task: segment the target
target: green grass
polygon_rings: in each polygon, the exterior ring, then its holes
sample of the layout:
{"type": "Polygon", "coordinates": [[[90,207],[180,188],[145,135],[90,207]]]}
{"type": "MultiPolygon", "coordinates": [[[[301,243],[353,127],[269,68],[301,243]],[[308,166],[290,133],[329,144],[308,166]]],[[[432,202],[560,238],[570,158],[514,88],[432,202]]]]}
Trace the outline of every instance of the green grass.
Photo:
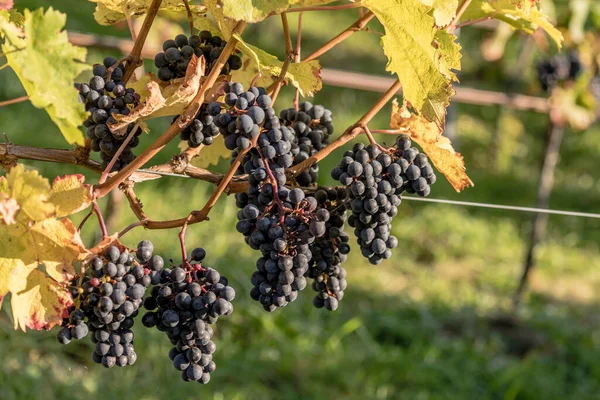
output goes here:
{"type": "MultiPolygon", "coordinates": [[[[362,399],[596,399],[600,390],[600,321],[597,316],[600,288],[600,221],[552,216],[522,307],[513,315],[511,299],[517,283],[529,233],[530,215],[404,202],[393,226],[401,245],[387,262],[373,268],[355,250],[347,261],[350,288],[336,313],[313,309],[311,288],[306,288],[295,303],[270,315],[249,298],[250,278],[257,256],[234,229],[237,210],[231,199],[221,199],[211,214],[211,221],[189,227],[187,247],[202,246],[208,250],[207,262],[228,277],[238,293],[233,315],[218,322],[216,329],[216,370],[208,386],[184,383],[168,360],[169,342],[163,334],[135,326],[138,361],[134,367],[107,370],[92,363],[89,355],[93,347],[87,340],[60,347],[52,332],[14,332],[6,300],[0,318],[0,400],[109,399],[362,399]]],[[[457,106],[457,145],[477,186],[457,195],[443,178],[438,180],[432,197],[529,206],[534,203],[547,119],[537,114],[463,105],[457,106]]],[[[567,133],[562,149],[551,204],[552,208],[600,213],[600,191],[597,156],[600,145],[597,127],[584,133],[567,133]]],[[[214,188],[188,179],[166,178],[137,185],[136,190],[151,218],[158,220],[182,217],[192,208],[201,208],[214,188]]],[[[0,129],[16,144],[66,148],[64,141],[45,113],[26,103],[0,108],[0,129]]],[[[479,51],[481,31],[463,31],[460,38],[466,50],[461,81],[467,85],[503,91],[514,56],[493,65],[483,64],[479,51]]],[[[358,33],[322,60],[323,65],[382,75],[386,61],[380,50],[368,50],[380,40],[378,34],[358,33]]],[[[324,88],[315,101],[328,105],[334,112],[338,132],[355,121],[379,96],[375,94],[345,89],[324,88]]],[[[357,18],[353,11],[330,17],[312,13],[305,14],[305,55],[357,18]]],[[[91,16],[93,3],[58,0],[52,6],[69,13],[68,29],[125,37],[128,31],[96,26],[91,16]]],[[[148,237],[166,258],[179,259],[176,231],[146,231],[138,227],[122,239],[129,247],[148,237]]],[[[279,21],[272,17],[262,29],[251,28],[245,38],[275,54],[281,54],[279,21]]],[[[27,161],[48,177],[82,171],[93,184],[98,176],[76,167],[27,161]]],[[[21,96],[24,92],[13,74],[7,68],[0,73],[0,100],[21,96]]],[[[333,184],[327,174],[345,150],[341,148],[321,164],[323,184],[333,184]]],[[[112,230],[118,230],[135,220],[125,204],[119,210],[112,230]]],[[[93,218],[82,231],[85,242],[91,245],[98,232],[93,218]]],[[[140,146],[147,146],[168,121],[158,121],[140,146]]],[[[388,123],[389,106],[371,126],[384,129],[388,123]]],[[[158,155],[161,163],[178,151],[174,142],[158,155]]],[[[291,104],[292,91],[283,89],[278,108],[291,104]]],[[[22,0],[17,7],[48,6],[44,0],[22,0]]],[[[107,53],[90,50],[89,62],[97,62],[107,53]]],[[[508,53],[516,53],[516,38],[508,53]]],[[[77,224],[85,212],[74,217],[77,224]]],[[[217,170],[228,168],[225,161],[217,170]]]]}

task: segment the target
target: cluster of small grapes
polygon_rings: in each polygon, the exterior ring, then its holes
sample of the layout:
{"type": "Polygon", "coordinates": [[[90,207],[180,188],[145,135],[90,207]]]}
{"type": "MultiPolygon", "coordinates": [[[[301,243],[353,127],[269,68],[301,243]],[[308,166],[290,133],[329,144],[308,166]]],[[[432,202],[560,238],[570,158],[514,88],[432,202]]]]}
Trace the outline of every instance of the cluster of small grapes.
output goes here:
{"type": "Polygon", "coordinates": [[[332,177],[347,187],[348,205],[352,212],[347,222],[352,226],[362,253],[374,265],[391,256],[391,249],[397,247],[398,241],[394,236],[390,235],[392,218],[397,214],[397,208],[401,201],[401,195],[404,191],[426,197],[430,192],[430,185],[436,181],[434,172],[427,159],[426,155],[411,147],[410,137],[401,134],[396,141],[397,148],[383,153],[377,145],[364,146],[360,143],[356,144],[351,151],[345,152],[341,162],[332,172],[332,177]]]}
{"type": "MultiPolygon", "coordinates": [[[[292,152],[294,156],[294,165],[298,164],[312,156],[329,144],[329,137],[333,132],[332,115],[331,111],[320,105],[313,106],[310,102],[304,102],[300,104],[300,110],[298,111],[293,108],[283,110],[280,114],[280,120],[282,125],[291,127],[294,132],[294,138],[292,152]]],[[[308,186],[317,182],[319,169],[318,164],[314,164],[308,170],[301,173],[295,178],[297,183],[301,186],[308,186]]]]}
{"type": "MultiPolygon", "coordinates": [[[[163,43],[163,52],[157,54],[154,61],[155,65],[158,69],[158,78],[163,81],[169,81],[173,79],[185,77],[186,71],[190,61],[195,54],[198,57],[203,56],[207,63],[207,73],[211,70],[226,45],[226,41],[217,36],[213,36],[209,31],[203,31],[198,35],[191,35],[189,38],[183,34],[177,35],[174,40],[168,40],[163,43]]],[[[232,54],[220,73],[226,75],[231,71],[240,69],[242,65],[242,60],[238,55],[232,54]]]]}
{"type": "MultiPolygon", "coordinates": [[[[106,168],[127,136],[134,128],[134,123],[129,124],[126,134],[119,135],[115,134],[108,128],[107,123],[116,123],[113,114],[129,115],[131,107],[137,105],[140,98],[132,88],[126,88],[126,84],[122,81],[124,73],[124,65],[120,64],[113,69],[109,79],[107,69],[115,66],[118,61],[111,56],[104,59],[103,65],[97,63],[93,68],[93,76],[88,83],[75,84],[79,92],[79,99],[85,106],[86,110],[90,113],[84,124],[87,129],[87,137],[91,139],[90,147],[92,151],[99,152],[102,160],[102,168],[106,168]]],[[[139,136],[143,130],[138,129],[131,140],[121,154],[112,169],[118,171],[136,158],[131,149],[136,147],[139,143],[139,136]]]]}
{"type": "Polygon", "coordinates": [[[228,107],[222,114],[219,103],[211,103],[209,106],[214,114],[218,110],[220,114],[216,118],[215,123],[224,137],[225,145],[229,150],[235,151],[233,156],[235,157],[238,151],[248,149],[251,145],[251,141],[260,135],[261,131],[269,126],[271,120],[277,120],[274,111],[271,106],[272,102],[270,96],[268,96],[264,88],[251,87],[246,91],[241,83],[232,82],[228,82],[225,88],[225,95],[224,99],[225,103],[228,107]]]}
{"type": "Polygon", "coordinates": [[[92,356],[93,361],[110,368],[116,365],[121,367],[132,364],[138,359],[134,349],[132,328],[147,287],[153,282],[159,282],[164,262],[160,256],[153,255],[153,245],[148,241],[141,241],[136,252],[137,262],[134,255],[115,246],[109,247],[103,254],[95,257],[90,261],[91,270],[85,275],[76,279],[77,288],[73,290],[74,305],[69,309],[69,317],[63,321],[63,326],[57,336],[60,343],[67,344],[73,339],[81,339],[91,333],[91,340],[96,346],[92,356]]]}
{"type": "Polygon", "coordinates": [[[538,79],[544,91],[550,92],[558,85],[563,82],[572,81],[576,80],[583,70],[582,64],[579,55],[576,51],[572,51],[565,55],[557,55],[543,60],[537,64],[537,69],[538,79]]]}
{"type": "MultiPolygon", "coordinates": [[[[195,117],[191,123],[183,129],[180,135],[181,140],[187,141],[189,147],[196,148],[203,144],[203,145],[207,146],[212,144],[214,140],[219,134],[219,129],[215,122],[221,111],[221,107],[217,102],[207,104],[203,104],[195,117]]],[[[174,122],[180,117],[176,116],[172,122],[174,122]]]]}
{"type": "Polygon", "coordinates": [[[345,262],[350,251],[349,236],[344,230],[344,226],[346,218],[346,211],[344,202],[346,195],[346,190],[319,188],[315,193],[315,198],[320,206],[328,209],[331,215],[325,226],[325,234],[321,237],[317,238],[310,248],[313,257],[310,262],[310,268],[307,275],[313,279],[312,288],[318,293],[313,300],[313,305],[318,308],[324,307],[331,311],[336,310],[344,295],[344,291],[347,285],[346,278],[346,271],[341,265],[345,262]]]}
{"type": "Polygon", "coordinates": [[[162,271],[159,283],[151,289],[151,296],[144,299],[144,307],[149,311],[141,318],[145,327],[155,327],[159,330],[166,333],[174,347],[169,354],[175,368],[182,372],[183,381],[197,381],[203,384],[209,383],[211,373],[217,368],[211,358],[217,347],[212,340],[213,330],[209,325],[217,322],[219,316],[232,314],[233,308],[231,302],[235,296],[235,290],[228,285],[228,280],[214,269],[205,267],[201,264],[207,254],[203,248],[196,248],[191,255],[191,263],[186,261],[180,266],[162,271]]]}

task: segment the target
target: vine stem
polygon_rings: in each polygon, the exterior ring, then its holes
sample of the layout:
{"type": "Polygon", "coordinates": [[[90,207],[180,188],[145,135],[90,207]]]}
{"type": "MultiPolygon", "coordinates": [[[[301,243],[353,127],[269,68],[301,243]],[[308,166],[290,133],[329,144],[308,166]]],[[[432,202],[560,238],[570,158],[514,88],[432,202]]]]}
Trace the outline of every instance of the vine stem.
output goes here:
{"type": "Polygon", "coordinates": [[[187,264],[187,253],[185,243],[185,236],[187,229],[189,223],[191,219],[193,214],[191,212],[186,219],[186,220],[179,234],[179,238],[180,242],[182,257],[182,262],[183,264],[187,264]]]}
{"type": "Polygon", "coordinates": [[[469,6],[472,1],[473,0],[463,0],[457,11],[456,15],[450,23],[446,28],[447,31],[452,31],[456,29],[456,26],[458,22],[462,16],[469,6]]]}
{"type": "Polygon", "coordinates": [[[100,184],[105,182],[114,165],[135,134],[139,127],[140,121],[134,125],[132,130],[123,142],[103,172],[99,180],[100,184]]]}
{"type": "Polygon", "coordinates": [[[282,70],[280,74],[277,82],[271,96],[273,105],[274,104],[280,92],[282,86],[285,81],[285,77],[289,68],[289,66],[294,57],[294,52],[292,46],[292,42],[289,27],[289,25],[286,13],[282,13],[281,17],[285,41],[286,53],[286,58],[282,67],[282,70]]]}
{"type": "Polygon", "coordinates": [[[472,25],[487,21],[492,19],[492,17],[490,16],[485,16],[487,17],[483,17],[471,20],[466,21],[462,23],[456,24],[454,27],[454,29],[458,29],[463,27],[472,25]]]}
{"type": "Polygon", "coordinates": [[[190,35],[193,35],[194,33],[194,28],[193,17],[192,12],[189,5],[189,1],[187,0],[183,0],[183,2],[185,6],[187,14],[188,21],[189,23],[190,35]]]}
{"type": "Polygon", "coordinates": [[[303,7],[291,8],[285,11],[288,13],[298,12],[315,11],[337,11],[347,9],[359,8],[363,6],[361,2],[356,2],[358,3],[347,4],[335,6],[313,6],[303,7]]]}
{"type": "Polygon", "coordinates": [[[214,85],[222,69],[238,42],[235,36],[240,34],[246,28],[246,22],[237,22],[230,39],[204,82],[193,100],[180,117],[153,143],[140,155],[124,168],[105,182],[97,186],[95,190],[97,196],[102,197],[112,190],[125,180],[135,171],[151,159],[174,138],[192,121],[192,117],[196,114],[204,100],[206,92],[214,85]]]}
{"type": "Polygon", "coordinates": [[[17,103],[25,101],[29,99],[29,96],[23,96],[17,98],[0,102],[0,107],[1,107],[17,103]]]}
{"type": "Polygon", "coordinates": [[[143,210],[143,206],[136,194],[133,188],[132,184],[128,185],[123,185],[122,190],[128,200],[130,207],[135,215],[139,221],[144,221],[149,219],[143,210]]]}
{"type": "Polygon", "coordinates": [[[379,145],[373,136],[372,131],[370,131],[370,130],[366,124],[361,125],[361,129],[362,128],[370,143],[376,146],[382,151],[384,152],[388,152],[388,149],[384,148],[383,146],[379,145]]]}
{"type": "MultiPolygon", "coordinates": [[[[295,56],[294,63],[300,63],[301,59],[301,50],[302,28],[302,22],[303,12],[299,12],[298,17],[297,39],[296,43],[295,56]]],[[[294,106],[296,110],[299,110],[299,103],[300,91],[297,87],[294,100],[294,106]]]]}
{"type": "Polygon", "coordinates": [[[123,80],[127,83],[132,76],[135,70],[142,62],[141,53],[151,27],[162,3],[162,0],[153,0],[148,10],[142,26],[135,40],[134,45],[129,55],[130,63],[128,63],[123,80]]]}
{"type": "Polygon", "coordinates": [[[335,37],[304,59],[305,63],[306,62],[316,59],[336,46],[354,33],[363,29],[368,23],[375,15],[373,12],[369,11],[360,18],[354,23],[341,33],[335,37]]]}
{"type": "Polygon", "coordinates": [[[92,211],[91,209],[88,214],[83,219],[78,227],[77,232],[80,233],[83,227],[88,220],[94,213],[93,209],[92,211]]]}
{"type": "Polygon", "coordinates": [[[395,82],[383,95],[357,122],[357,123],[351,126],[331,144],[299,164],[291,167],[287,171],[289,176],[294,177],[309,168],[323,159],[333,152],[336,149],[357,137],[360,133],[364,131],[362,127],[368,124],[373,118],[396,94],[400,90],[402,86],[399,80],[396,80],[395,82]]]}
{"type": "Polygon", "coordinates": [[[102,239],[104,239],[108,237],[108,233],[105,222],[100,209],[99,208],[95,199],[92,203],[92,209],[97,216],[99,224],[101,229],[102,235],[102,239]]]}

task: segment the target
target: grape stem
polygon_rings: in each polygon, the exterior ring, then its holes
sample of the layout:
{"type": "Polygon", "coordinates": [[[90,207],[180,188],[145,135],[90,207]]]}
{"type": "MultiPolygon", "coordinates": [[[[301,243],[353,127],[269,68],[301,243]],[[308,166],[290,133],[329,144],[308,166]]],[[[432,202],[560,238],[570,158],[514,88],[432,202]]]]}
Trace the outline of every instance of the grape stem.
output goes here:
{"type": "Polygon", "coordinates": [[[95,199],[93,202],[92,200],[92,209],[97,216],[99,224],[101,229],[102,235],[102,239],[108,238],[108,234],[104,219],[95,199]]]}
{"type": "Polygon", "coordinates": [[[27,101],[29,98],[29,96],[23,96],[17,98],[0,102],[0,107],[1,107],[17,103],[27,101]]]}
{"type": "Polygon", "coordinates": [[[265,158],[260,149],[257,149],[260,156],[264,163],[266,171],[271,181],[272,188],[273,192],[273,197],[276,202],[278,206],[278,211],[280,218],[280,224],[284,227],[285,214],[284,213],[284,205],[279,196],[278,183],[275,177],[270,168],[268,160],[265,158]]]}
{"type": "Polygon", "coordinates": [[[129,55],[130,62],[127,65],[124,76],[123,81],[127,83],[132,76],[135,70],[142,62],[141,54],[143,47],[148,35],[149,31],[160,8],[162,0],[153,0],[147,11],[147,13],[142,26],[135,40],[134,45],[129,55]]]}
{"type": "Polygon", "coordinates": [[[131,15],[129,12],[129,5],[127,5],[126,8],[125,14],[128,27],[129,30],[133,41],[135,41],[137,37],[131,16],[131,15]]]}
{"type": "Polygon", "coordinates": [[[193,215],[191,212],[186,219],[181,230],[179,234],[179,237],[182,255],[182,262],[186,267],[190,265],[187,259],[187,255],[185,243],[185,236],[187,229],[189,223],[193,215]]]}
{"type": "Polygon", "coordinates": [[[292,46],[292,42],[289,27],[289,25],[286,13],[282,13],[281,17],[285,41],[286,53],[286,57],[280,74],[271,95],[272,100],[272,104],[274,104],[285,81],[285,78],[290,64],[294,58],[294,51],[292,46]]]}
{"type": "Polygon", "coordinates": [[[194,35],[194,27],[192,11],[191,11],[188,0],[183,0],[183,2],[185,6],[187,14],[187,16],[189,24],[190,35],[194,35]]]}
{"type": "Polygon", "coordinates": [[[457,28],[457,24],[460,19],[467,9],[472,1],[473,0],[463,0],[457,11],[456,15],[450,23],[446,28],[446,30],[450,32],[456,29],[457,28]]]}
{"type": "Polygon", "coordinates": [[[99,180],[100,184],[105,182],[114,165],[135,134],[139,128],[141,121],[138,121],[134,126],[132,130],[123,142],[103,172],[99,180]]]}
{"type": "MultiPolygon", "coordinates": [[[[297,36],[295,52],[294,53],[295,57],[294,62],[299,64],[301,60],[301,49],[302,27],[302,22],[303,12],[299,12],[298,17],[298,21],[297,36]]],[[[300,92],[298,87],[296,90],[294,101],[294,106],[296,110],[299,110],[299,102],[300,92]]]]}
{"type": "Polygon", "coordinates": [[[94,213],[93,209],[92,211],[91,209],[88,214],[83,219],[78,227],[77,232],[80,233],[83,227],[88,220],[94,213]]]}
{"type": "Polygon", "coordinates": [[[373,136],[372,132],[371,132],[366,124],[362,124],[361,127],[362,128],[370,143],[375,146],[383,152],[389,153],[389,150],[382,146],[378,144],[373,136]]]}

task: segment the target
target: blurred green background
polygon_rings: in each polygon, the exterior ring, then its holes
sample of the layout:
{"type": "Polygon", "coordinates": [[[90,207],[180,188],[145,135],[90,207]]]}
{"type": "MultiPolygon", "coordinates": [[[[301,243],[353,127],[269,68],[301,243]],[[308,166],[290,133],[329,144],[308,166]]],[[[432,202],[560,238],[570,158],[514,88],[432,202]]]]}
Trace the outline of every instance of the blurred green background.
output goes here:
{"type": "MultiPolygon", "coordinates": [[[[401,243],[391,259],[379,266],[370,266],[355,250],[347,262],[349,287],[339,309],[333,313],[312,308],[313,293],[308,287],[293,304],[270,315],[249,298],[250,278],[257,256],[234,229],[236,209],[233,199],[222,199],[212,213],[214,221],[189,227],[187,244],[206,248],[208,262],[229,278],[238,293],[233,316],[221,320],[216,327],[216,369],[208,386],[184,383],[168,359],[169,341],[159,332],[135,326],[138,361],[133,367],[106,370],[90,361],[92,346],[87,340],[60,347],[53,332],[14,332],[7,301],[0,316],[0,399],[309,399],[600,399],[600,319],[597,312],[600,283],[600,220],[552,216],[528,290],[517,313],[512,313],[511,297],[519,279],[531,223],[530,214],[404,202],[394,223],[394,233],[401,243]]],[[[453,108],[455,143],[476,186],[457,195],[443,178],[434,186],[431,197],[527,206],[533,206],[549,117],[540,114],[458,104],[453,108]]],[[[562,148],[550,207],[600,214],[599,127],[595,126],[584,132],[567,132],[562,148]]],[[[496,62],[485,62],[480,47],[494,32],[472,28],[460,32],[464,53],[461,85],[500,91],[510,88],[533,95],[542,95],[534,83],[534,67],[530,61],[515,74],[518,57],[527,37],[517,34],[509,40],[504,58],[496,62]]],[[[201,208],[214,187],[191,179],[165,178],[135,186],[149,216],[157,220],[183,217],[189,210],[201,208]]],[[[45,113],[25,103],[0,108],[0,131],[16,144],[68,148],[61,135],[45,113]]],[[[383,75],[386,59],[378,45],[380,27],[372,23],[373,32],[356,34],[321,59],[323,66],[383,75]]],[[[128,38],[126,26],[111,28],[98,26],[92,18],[94,3],[71,0],[16,0],[17,9],[52,6],[68,14],[68,30],[128,38]]],[[[358,119],[378,97],[375,93],[327,87],[313,100],[332,109],[338,133],[358,119]]],[[[331,14],[308,13],[304,15],[303,54],[307,54],[356,20],[356,10],[331,14]]],[[[279,19],[272,18],[244,34],[248,41],[282,57],[283,45],[279,19]]],[[[133,246],[143,238],[152,240],[165,259],[179,257],[177,232],[135,230],[123,237],[126,245],[133,246]]],[[[59,174],[84,173],[92,184],[98,176],[78,167],[24,161],[50,179],[59,174]]],[[[0,101],[25,94],[11,70],[0,71],[0,101]]],[[[125,203],[112,218],[111,229],[116,232],[135,220],[125,203]]],[[[337,163],[342,148],[321,164],[322,184],[332,184],[327,172],[337,163]]],[[[153,122],[151,137],[142,137],[142,149],[170,122],[166,120],[153,122]]],[[[388,128],[389,106],[371,123],[370,128],[388,128]]],[[[284,88],[276,109],[292,106],[293,91],[284,88]]],[[[179,150],[174,142],[161,152],[156,163],[165,162],[179,150]]],[[[94,220],[83,231],[88,246],[98,234],[94,220]]],[[[88,62],[93,63],[114,52],[90,49],[88,62]]],[[[565,5],[559,2],[557,16],[566,16],[565,5]]],[[[531,60],[543,56],[532,50],[531,60]]]]}

